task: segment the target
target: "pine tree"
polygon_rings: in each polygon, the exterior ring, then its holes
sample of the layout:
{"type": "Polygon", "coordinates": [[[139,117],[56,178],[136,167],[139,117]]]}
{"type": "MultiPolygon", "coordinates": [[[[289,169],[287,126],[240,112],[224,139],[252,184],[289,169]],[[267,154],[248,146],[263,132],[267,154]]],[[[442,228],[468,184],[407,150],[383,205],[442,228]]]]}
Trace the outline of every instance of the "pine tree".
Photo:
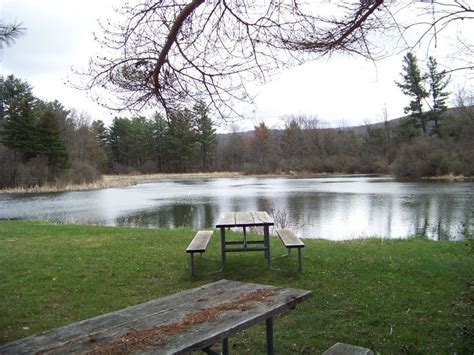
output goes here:
{"type": "Polygon", "coordinates": [[[97,139],[100,144],[104,150],[106,150],[108,145],[108,131],[103,121],[101,120],[97,120],[92,122],[92,128],[95,133],[97,139]]]}
{"type": "Polygon", "coordinates": [[[43,155],[48,158],[49,180],[52,180],[56,177],[57,169],[66,169],[69,165],[68,154],[65,145],[60,136],[60,126],[56,111],[52,104],[47,104],[42,107],[38,108],[39,114],[39,120],[36,132],[36,147],[38,155],[43,155]]]}
{"type": "Polygon", "coordinates": [[[102,168],[107,172],[111,172],[113,167],[112,164],[112,154],[109,139],[109,132],[107,128],[102,120],[97,120],[92,122],[92,129],[94,133],[96,138],[105,154],[107,159],[107,166],[102,168]]]}
{"type": "Polygon", "coordinates": [[[171,159],[174,163],[176,171],[183,172],[189,169],[191,163],[196,142],[196,136],[194,128],[194,115],[190,110],[185,109],[180,111],[176,111],[171,114],[169,120],[168,139],[167,141],[168,145],[167,150],[171,159]]]}
{"type": "Polygon", "coordinates": [[[113,161],[123,165],[130,165],[130,157],[129,150],[130,152],[129,142],[130,120],[120,117],[115,117],[109,129],[109,139],[111,152],[113,161]]]}
{"type": "Polygon", "coordinates": [[[450,78],[447,75],[446,71],[439,71],[438,66],[436,59],[430,56],[428,60],[428,71],[429,93],[431,97],[431,110],[430,119],[434,121],[434,126],[435,132],[439,134],[439,123],[442,117],[442,114],[447,110],[447,106],[446,101],[449,96],[448,92],[444,91],[449,83],[450,78]]]}
{"type": "Polygon", "coordinates": [[[169,146],[168,142],[169,132],[169,127],[167,122],[165,118],[159,113],[155,113],[152,123],[153,127],[153,136],[154,158],[156,161],[158,169],[160,172],[164,171],[167,165],[168,159],[167,147],[169,146]]]}
{"type": "Polygon", "coordinates": [[[151,124],[147,121],[145,117],[134,117],[130,120],[129,143],[129,147],[130,157],[132,165],[136,167],[141,168],[146,161],[152,158],[153,154],[153,128],[151,124]]]}
{"type": "Polygon", "coordinates": [[[212,120],[209,116],[208,106],[202,101],[195,105],[194,109],[196,132],[196,136],[197,142],[199,146],[199,152],[201,164],[201,169],[205,171],[208,169],[210,161],[214,158],[217,141],[215,131],[212,120]]]}
{"type": "Polygon", "coordinates": [[[35,133],[37,121],[34,112],[35,99],[32,93],[32,88],[25,82],[11,75],[6,78],[0,77],[0,106],[2,113],[1,141],[7,147],[20,155],[23,160],[27,160],[36,156],[37,152],[35,133]]]}
{"type": "Polygon", "coordinates": [[[4,46],[11,46],[15,41],[19,37],[24,34],[26,30],[21,23],[5,23],[0,21],[0,53],[4,46]]]}
{"type": "Polygon", "coordinates": [[[403,81],[395,83],[401,88],[403,93],[411,98],[409,106],[405,107],[405,113],[409,113],[415,125],[421,126],[423,133],[427,134],[427,119],[423,111],[423,100],[428,97],[429,94],[424,86],[427,77],[421,73],[415,54],[409,52],[403,59],[403,72],[401,73],[403,81]]]}

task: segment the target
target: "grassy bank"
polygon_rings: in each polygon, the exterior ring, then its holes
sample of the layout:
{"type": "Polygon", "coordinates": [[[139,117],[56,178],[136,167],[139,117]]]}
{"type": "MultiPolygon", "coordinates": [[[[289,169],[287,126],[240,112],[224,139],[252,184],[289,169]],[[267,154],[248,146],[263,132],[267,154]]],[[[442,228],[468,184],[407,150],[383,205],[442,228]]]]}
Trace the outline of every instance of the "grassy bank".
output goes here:
{"type": "MultiPolygon", "coordinates": [[[[320,353],[338,341],[365,346],[382,353],[470,353],[474,350],[473,315],[474,260],[471,246],[464,242],[434,242],[418,238],[401,241],[362,240],[345,243],[305,239],[303,273],[267,270],[261,253],[236,253],[228,256],[228,271],[191,280],[185,250],[194,233],[191,229],[164,230],[70,225],[55,225],[44,222],[0,221],[0,344],[76,321],[187,289],[223,278],[313,290],[313,298],[275,320],[275,344],[277,353],[320,353]]],[[[261,353],[264,348],[264,326],[256,326],[230,339],[233,353],[261,353]]],[[[197,268],[201,271],[216,269],[219,262],[197,258],[197,268]]],[[[219,244],[216,232],[206,256],[218,260],[219,244]]],[[[291,269],[295,267],[295,259],[277,259],[275,267],[291,269]]],[[[277,239],[272,239],[272,255],[283,254],[284,250],[277,239]]]]}

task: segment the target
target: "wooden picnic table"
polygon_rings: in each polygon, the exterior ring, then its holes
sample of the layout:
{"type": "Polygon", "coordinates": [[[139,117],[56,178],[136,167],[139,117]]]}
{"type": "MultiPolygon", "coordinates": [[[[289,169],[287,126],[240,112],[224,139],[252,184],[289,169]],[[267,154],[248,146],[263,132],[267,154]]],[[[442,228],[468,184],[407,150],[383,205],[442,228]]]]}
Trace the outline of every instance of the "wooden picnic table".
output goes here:
{"type": "Polygon", "coordinates": [[[221,215],[215,227],[220,229],[221,241],[221,250],[222,270],[225,270],[226,264],[226,253],[231,252],[264,251],[268,267],[271,267],[271,263],[269,234],[269,227],[274,225],[274,221],[267,212],[263,211],[257,212],[229,212],[221,215]],[[243,228],[243,241],[226,241],[226,228],[237,228],[235,227],[243,228]],[[263,240],[247,240],[247,228],[251,227],[263,227],[263,240]]]}
{"type": "Polygon", "coordinates": [[[229,350],[228,337],[261,321],[266,320],[267,353],[273,354],[273,317],[289,309],[293,309],[297,304],[311,297],[310,291],[225,280],[221,280],[213,283],[198,287],[169,296],[82,321],[0,346],[0,354],[27,354],[31,353],[50,354],[75,353],[101,354],[108,353],[151,353],[164,354],[187,353],[194,350],[201,350],[212,353],[210,347],[218,342],[222,342],[223,353],[227,354],[229,350]]]}

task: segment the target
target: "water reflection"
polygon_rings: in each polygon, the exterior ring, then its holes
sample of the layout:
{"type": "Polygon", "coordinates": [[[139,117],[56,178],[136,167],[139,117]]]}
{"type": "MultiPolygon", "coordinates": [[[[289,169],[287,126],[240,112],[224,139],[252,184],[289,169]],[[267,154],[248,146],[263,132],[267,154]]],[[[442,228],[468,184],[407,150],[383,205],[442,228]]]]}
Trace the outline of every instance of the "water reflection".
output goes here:
{"type": "Polygon", "coordinates": [[[399,238],[423,233],[434,239],[443,240],[462,239],[464,230],[472,233],[474,194],[474,183],[420,182],[399,182],[389,178],[359,177],[338,177],[334,178],[248,178],[162,181],[139,184],[133,187],[81,192],[20,195],[0,195],[0,218],[46,219],[56,221],[70,221],[82,223],[98,223],[108,225],[122,225],[172,228],[182,226],[198,228],[212,228],[221,213],[231,211],[269,210],[273,208],[287,213],[292,225],[299,235],[309,238],[322,238],[340,240],[376,236],[386,238],[399,238]]]}
{"type": "Polygon", "coordinates": [[[214,210],[212,204],[203,204],[199,205],[187,204],[177,204],[175,205],[168,205],[148,211],[142,211],[124,216],[118,217],[116,220],[116,224],[122,226],[136,226],[155,227],[157,226],[169,228],[184,227],[194,227],[201,228],[213,226],[214,222],[219,217],[214,214],[214,210]]]}

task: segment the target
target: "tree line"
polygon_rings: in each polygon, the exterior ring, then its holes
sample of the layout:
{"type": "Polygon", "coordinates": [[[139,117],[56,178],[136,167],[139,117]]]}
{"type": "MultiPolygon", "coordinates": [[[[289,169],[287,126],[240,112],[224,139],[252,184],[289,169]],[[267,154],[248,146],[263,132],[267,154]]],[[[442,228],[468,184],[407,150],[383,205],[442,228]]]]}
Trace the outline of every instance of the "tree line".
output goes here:
{"type": "Polygon", "coordinates": [[[209,115],[209,111],[207,106],[202,100],[191,109],[185,109],[172,112],[167,119],[159,113],[155,113],[150,119],[143,117],[126,118],[122,117],[115,117],[109,128],[101,121],[94,121],[93,127],[101,144],[109,159],[108,172],[113,173],[122,173],[139,172],[143,173],[164,172],[177,172],[206,171],[215,168],[217,141],[216,130],[213,122],[209,115]]]}
{"type": "Polygon", "coordinates": [[[0,187],[28,186],[43,185],[47,183],[79,183],[95,181],[100,177],[104,167],[107,163],[107,158],[96,137],[95,132],[91,129],[90,118],[85,114],[66,109],[59,101],[47,102],[35,97],[32,92],[32,88],[28,83],[10,75],[5,78],[0,76],[0,164],[2,168],[0,172],[0,187]]]}
{"type": "Polygon", "coordinates": [[[200,172],[205,171],[234,171],[249,174],[289,173],[381,173],[413,178],[451,174],[474,176],[474,110],[472,106],[467,106],[460,95],[458,108],[438,112],[424,111],[427,129],[425,133],[419,122],[410,114],[403,118],[374,125],[370,124],[354,129],[350,127],[330,128],[316,117],[303,115],[286,117],[283,129],[270,129],[263,121],[251,131],[216,135],[215,127],[204,102],[192,109],[176,112],[167,119],[157,113],[150,119],[139,117],[129,119],[116,117],[108,128],[100,120],[93,123],[94,130],[108,158],[108,173],[200,172]]]}
{"type": "Polygon", "coordinates": [[[315,116],[292,116],[284,118],[284,129],[272,130],[263,122],[254,127],[254,131],[218,134],[208,105],[202,99],[190,109],[175,110],[166,116],[156,113],[150,117],[115,117],[108,127],[100,120],[92,120],[86,114],[66,109],[60,102],[46,102],[33,96],[31,86],[14,76],[0,77],[0,187],[91,182],[106,174],[189,172],[206,171],[235,171],[251,174],[282,173],[387,173],[402,177],[415,178],[448,174],[474,175],[474,108],[464,94],[458,93],[457,108],[448,109],[446,104],[449,94],[446,89],[449,78],[445,72],[439,70],[435,58],[429,58],[426,72],[421,69],[414,54],[409,52],[404,58],[400,82],[396,83],[411,101],[404,110],[408,115],[400,119],[389,121],[385,114],[384,122],[374,125],[368,124],[358,128],[329,128],[315,116]]]}

